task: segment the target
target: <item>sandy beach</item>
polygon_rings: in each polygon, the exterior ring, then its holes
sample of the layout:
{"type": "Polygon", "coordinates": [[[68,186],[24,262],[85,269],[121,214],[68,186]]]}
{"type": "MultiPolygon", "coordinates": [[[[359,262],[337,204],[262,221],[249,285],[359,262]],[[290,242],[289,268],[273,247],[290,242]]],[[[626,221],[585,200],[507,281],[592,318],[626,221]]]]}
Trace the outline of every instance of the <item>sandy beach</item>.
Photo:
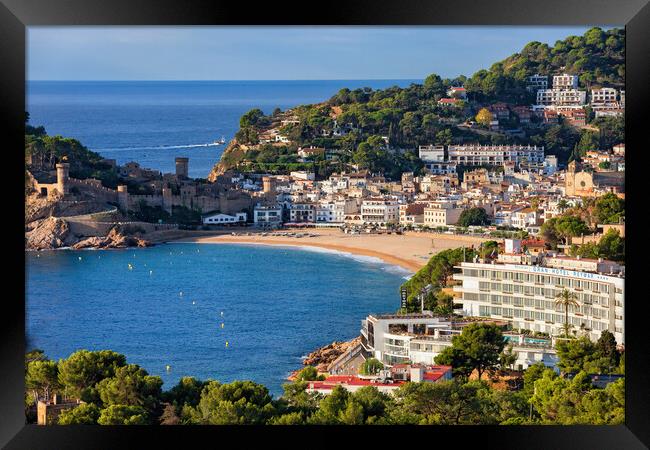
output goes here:
{"type": "Polygon", "coordinates": [[[295,230],[296,233],[306,233],[316,236],[312,237],[306,236],[301,238],[282,236],[286,231],[267,233],[264,237],[261,232],[237,231],[236,237],[229,233],[209,236],[199,236],[187,237],[174,240],[178,242],[190,242],[212,244],[228,244],[239,243],[265,245],[316,247],[378,258],[389,264],[396,265],[415,273],[426,264],[432,255],[442,250],[464,246],[479,245],[484,239],[470,236],[407,232],[403,235],[391,234],[370,234],[348,235],[337,229],[312,229],[310,230],[295,230]]]}

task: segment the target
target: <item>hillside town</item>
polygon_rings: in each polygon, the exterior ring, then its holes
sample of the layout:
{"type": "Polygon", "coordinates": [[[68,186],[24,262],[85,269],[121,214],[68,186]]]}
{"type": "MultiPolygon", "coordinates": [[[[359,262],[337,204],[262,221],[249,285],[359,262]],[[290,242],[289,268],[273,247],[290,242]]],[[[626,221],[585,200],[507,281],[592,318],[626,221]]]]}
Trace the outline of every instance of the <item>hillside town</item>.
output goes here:
{"type": "MultiPolygon", "coordinates": [[[[578,401],[569,414],[554,411],[576,382],[585,396],[596,390],[611,401],[617,416],[599,420],[603,423],[622,423],[623,406],[612,399],[624,391],[625,321],[625,150],[624,128],[625,91],[614,75],[612,85],[564,66],[543,73],[519,75],[510,91],[494,92],[481,85],[492,74],[481,70],[470,79],[441,80],[436,74],[407,88],[341,90],[328,101],[265,114],[256,108],[241,116],[239,130],[206,178],[189,178],[190,157],[176,157],[174,173],[162,173],[133,161],[121,164],[84,149],[48,154],[35,138],[26,155],[26,248],[30,250],[141,247],[172,241],[312,246],[376,257],[411,271],[396,293],[393,311],[365,311],[356,338],[323,346],[304,358],[304,368],[288,376],[293,384],[284,386],[288,407],[267,423],[345,423],[346,408],[335,417],[321,418],[329,404],[349,402],[374,388],[387,405],[401,405],[401,415],[382,417],[389,423],[447,423],[448,413],[411,418],[409,408],[422,400],[417,390],[474,389],[466,398],[478,399],[478,389],[523,396],[520,405],[485,423],[591,423],[588,407],[578,401]],[[543,397],[554,391],[553,402],[543,397]]],[[[50,423],[63,411],[79,408],[79,397],[63,403],[54,395],[34,402],[38,424],[50,423]]],[[[186,423],[210,423],[211,418],[201,418],[197,402],[175,410],[186,423]]],[[[435,403],[455,402],[448,392],[435,403]]],[[[464,423],[480,423],[478,415],[464,423]]]]}

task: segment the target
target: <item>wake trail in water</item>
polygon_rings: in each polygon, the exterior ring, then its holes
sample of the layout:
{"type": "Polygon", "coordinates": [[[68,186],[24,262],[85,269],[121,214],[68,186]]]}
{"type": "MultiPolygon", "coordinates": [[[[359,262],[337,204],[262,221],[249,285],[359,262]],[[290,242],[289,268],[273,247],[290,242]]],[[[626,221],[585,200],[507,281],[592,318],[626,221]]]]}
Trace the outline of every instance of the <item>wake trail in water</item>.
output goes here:
{"type": "Polygon", "coordinates": [[[98,148],[93,150],[98,151],[120,151],[143,150],[152,150],[175,149],[189,148],[208,147],[215,147],[223,144],[211,143],[206,143],[204,144],[199,144],[177,145],[155,146],[129,147],[120,147],[98,148]]]}

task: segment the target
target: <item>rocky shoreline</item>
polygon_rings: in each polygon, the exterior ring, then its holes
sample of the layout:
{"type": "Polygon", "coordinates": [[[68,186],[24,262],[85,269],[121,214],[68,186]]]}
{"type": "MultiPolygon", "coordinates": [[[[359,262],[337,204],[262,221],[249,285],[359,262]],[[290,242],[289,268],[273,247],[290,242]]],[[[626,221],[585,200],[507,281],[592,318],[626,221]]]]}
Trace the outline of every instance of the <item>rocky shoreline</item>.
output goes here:
{"type": "Polygon", "coordinates": [[[106,236],[75,237],[70,231],[69,223],[64,219],[55,217],[50,217],[30,223],[26,228],[25,239],[25,250],[50,250],[64,248],[69,248],[74,250],[85,249],[108,249],[152,246],[152,242],[130,233],[126,227],[117,224],[110,229],[106,236]]]}
{"type": "MultiPolygon", "coordinates": [[[[319,373],[326,373],[329,365],[348,349],[360,342],[361,337],[359,336],[349,341],[335,341],[329,344],[319,348],[308,354],[303,361],[303,366],[314,366],[319,373]]],[[[289,382],[295,380],[295,377],[300,370],[293,371],[288,378],[289,382]]]]}

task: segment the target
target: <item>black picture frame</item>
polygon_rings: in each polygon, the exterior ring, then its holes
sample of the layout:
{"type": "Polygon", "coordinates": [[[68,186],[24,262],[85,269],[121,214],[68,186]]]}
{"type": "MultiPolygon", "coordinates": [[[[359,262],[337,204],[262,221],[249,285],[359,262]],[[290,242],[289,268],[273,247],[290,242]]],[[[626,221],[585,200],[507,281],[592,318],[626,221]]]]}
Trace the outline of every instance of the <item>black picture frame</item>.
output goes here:
{"type": "Polygon", "coordinates": [[[340,447],[354,437],[372,433],[364,439],[369,447],[390,443],[412,446],[414,438],[435,445],[443,436],[452,439],[450,446],[492,446],[534,449],[586,448],[621,449],[647,448],[650,444],[648,359],[644,309],[647,298],[643,272],[646,260],[643,245],[636,245],[635,239],[642,239],[644,229],[644,168],[649,168],[647,142],[642,140],[649,96],[650,26],[650,5],[647,0],[550,0],[524,3],[520,0],[459,0],[444,2],[367,0],[345,3],[267,2],[263,4],[218,1],[124,0],[0,0],[0,119],[6,131],[2,138],[5,159],[3,204],[10,230],[9,246],[5,241],[5,261],[13,273],[9,280],[14,294],[4,296],[0,318],[0,444],[9,449],[28,448],[132,448],[137,438],[149,448],[164,444],[182,445],[189,439],[207,439],[211,446],[225,445],[227,438],[237,438],[236,448],[245,447],[246,440],[268,434],[268,442],[282,443],[285,439],[296,438],[309,447],[324,445],[340,447]],[[24,243],[18,236],[24,235],[22,174],[19,168],[23,163],[25,95],[25,27],[37,25],[575,25],[626,26],[626,143],[629,148],[626,181],[627,223],[628,245],[626,265],[626,424],[622,426],[530,426],[384,427],[267,427],[253,431],[240,427],[42,427],[25,424],[23,403],[25,338],[24,309],[24,243]]]}

